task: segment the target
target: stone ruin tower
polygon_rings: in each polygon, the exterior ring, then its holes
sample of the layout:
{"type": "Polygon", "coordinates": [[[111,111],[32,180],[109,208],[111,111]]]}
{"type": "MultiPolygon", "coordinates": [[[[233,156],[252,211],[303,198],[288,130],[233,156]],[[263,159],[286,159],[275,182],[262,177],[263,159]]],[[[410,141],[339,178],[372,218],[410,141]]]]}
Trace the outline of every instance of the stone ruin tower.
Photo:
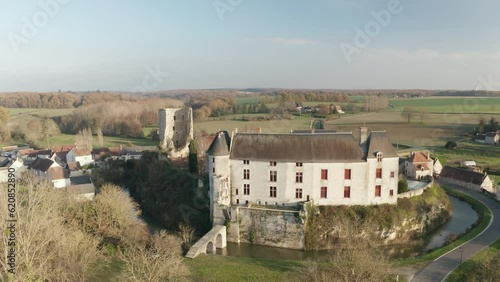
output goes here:
{"type": "Polygon", "coordinates": [[[159,110],[160,124],[159,134],[160,140],[160,146],[162,150],[167,150],[170,158],[183,158],[189,156],[189,144],[193,137],[193,116],[191,108],[167,108],[159,110]]]}

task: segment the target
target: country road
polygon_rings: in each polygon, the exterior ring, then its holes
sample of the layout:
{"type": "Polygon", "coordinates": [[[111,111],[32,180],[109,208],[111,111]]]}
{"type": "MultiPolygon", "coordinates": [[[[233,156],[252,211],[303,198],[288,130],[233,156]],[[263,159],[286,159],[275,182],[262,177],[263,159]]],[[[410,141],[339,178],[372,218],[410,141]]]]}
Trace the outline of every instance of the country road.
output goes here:
{"type": "Polygon", "coordinates": [[[449,273],[459,266],[461,261],[465,261],[475,254],[495,241],[500,237],[500,203],[494,199],[486,196],[478,192],[468,190],[448,185],[442,185],[448,187],[453,188],[471,196],[484,203],[492,212],[492,221],[485,231],[476,237],[459,247],[442,256],[429,264],[418,272],[416,274],[411,281],[413,282],[442,281],[446,278],[449,273]]]}

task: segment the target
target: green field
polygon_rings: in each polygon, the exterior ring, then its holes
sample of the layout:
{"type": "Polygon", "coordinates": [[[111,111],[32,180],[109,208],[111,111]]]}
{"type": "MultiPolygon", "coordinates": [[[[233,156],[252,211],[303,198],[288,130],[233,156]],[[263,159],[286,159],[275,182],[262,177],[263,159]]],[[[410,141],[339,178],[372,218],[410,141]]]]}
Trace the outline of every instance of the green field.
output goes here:
{"type": "Polygon", "coordinates": [[[432,113],[493,113],[500,114],[500,97],[427,97],[425,98],[405,98],[391,99],[389,104],[395,107],[388,110],[393,111],[400,112],[406,107],[414,107],[424,109],[432,113]]]}

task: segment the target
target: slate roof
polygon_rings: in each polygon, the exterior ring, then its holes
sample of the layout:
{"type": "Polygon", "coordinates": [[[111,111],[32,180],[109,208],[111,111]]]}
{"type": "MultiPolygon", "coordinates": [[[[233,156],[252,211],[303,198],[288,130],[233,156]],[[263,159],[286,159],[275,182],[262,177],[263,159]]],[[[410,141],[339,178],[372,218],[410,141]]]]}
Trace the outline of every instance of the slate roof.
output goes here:
{"type": "Polygon", "coordinates": [[[49,171],[50,166],[52,166],[54,162],[50,159],[46,159],[37,157],[29,166],[29,169],[39,170],[40,171],[47,172],[48,169],[49,171]]]}
{"type": "Polygon", "coordinates": [[[475,140],[485,140],[486,136],[485,134],[478,134],[475,136],[475,140]]]}
{"type": "Polygon", "coordinates": [[[214,140],[210,146],[207,151],[207,154],[211,156],[225,156],[229,155],[230,144],[231,140],[227,131],[222,131],[218,132],[214,140]]]}
{"type": "Polygon", "coordinates": [[[370,135],[367,140],[368,150],[366,158],[371,159],[376,158],[377,152],[381,152],[384,158],[398,157],[397,153],[394,147],[390,141],[385,131],[371,131],[370,135]]]}
{"type": "Polygon", "coordinates": [[[443,178],[448,178],[467,183],[472,183],[477,185],[481,185],[484,181],[487,176],[487,175],[481,173],[475,172],[468,170],[461,169],[448,166],[444,166],[440,175],[442,179],[443,178]]]}
{"type": "Polygon", "coordinates": [[[231,159],[266,160],[299,162],[320,162],[351,161],[355,162],[363,160],[363,154],[360,147],[353,137],[352,133],[309,134],[259,134],[239,133],[234,137],[231,154],[231,159]]]}

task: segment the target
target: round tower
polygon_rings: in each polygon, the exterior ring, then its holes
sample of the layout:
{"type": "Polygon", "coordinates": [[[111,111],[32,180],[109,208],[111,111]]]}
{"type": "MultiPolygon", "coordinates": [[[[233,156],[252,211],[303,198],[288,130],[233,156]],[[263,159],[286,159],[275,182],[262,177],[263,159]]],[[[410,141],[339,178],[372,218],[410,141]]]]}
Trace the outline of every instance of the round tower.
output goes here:
{"type": "Polygon", "coordinates": [[[231,142],[229,134],[225,131],[219,131],[216,135],[214,140],[207,151],[207,166],[209,177],[209,183],[210,189],[209,193],[210,197],[210,206],[211,218],[214,225],[223,224],[226,219],[223,209],[226,209],[226,214],[231,202],[230,193],[230,142],[231,142]]]}

